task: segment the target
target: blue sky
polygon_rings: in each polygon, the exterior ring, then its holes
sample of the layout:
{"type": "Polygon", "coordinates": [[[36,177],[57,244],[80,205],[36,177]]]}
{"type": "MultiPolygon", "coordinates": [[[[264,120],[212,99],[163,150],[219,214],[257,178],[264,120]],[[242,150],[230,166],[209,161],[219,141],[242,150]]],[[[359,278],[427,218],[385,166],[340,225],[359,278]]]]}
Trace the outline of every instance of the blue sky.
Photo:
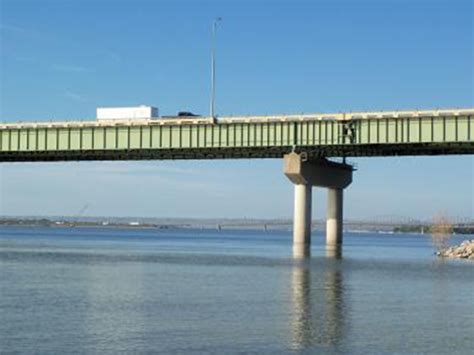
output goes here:
{"type": "MultiPolygon", "coordinates": [[[[163,114],[173,114],[180,110],[208,114],[210,63],[210,27],[215,16],[222,16],[217,39],[217,112],[222,115],[466,107],[474,107],[473,66],[473,6],[471,0],[301,1],[86,1],[1,0],[1,64],[0,121],[94,118],[96,106],[157,105],[163,114]]],[[[87,203],[89,215],[219,217],[289,217],[292,213],[292,187],[282,174],[282,162],[278,160],[242,161],[144,162],[24,164],[3,164],[0,168],[0,215],[75,214],[87,203]]],[[[393,215],[429,218],[441,210],[453,215],[472,217],[474,213],[474,158],[463,157],[388,158],[352,159],[358,166],[353,185],[347,190],[345,214],[349,219],[393,215]]],[[[313,217],[322,218],[325,212],[325,191],[315,190],[313,217]]]]}

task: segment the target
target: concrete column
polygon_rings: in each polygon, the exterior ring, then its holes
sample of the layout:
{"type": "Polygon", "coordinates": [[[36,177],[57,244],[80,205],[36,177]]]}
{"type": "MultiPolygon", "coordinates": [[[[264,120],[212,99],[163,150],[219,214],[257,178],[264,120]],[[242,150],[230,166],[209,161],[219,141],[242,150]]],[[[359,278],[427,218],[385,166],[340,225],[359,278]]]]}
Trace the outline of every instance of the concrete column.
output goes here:
{"type": "Polygon", "coordinates": [[[308,184],[295,184],[294,224],[293,229],[293,246],[309,245],[311,241],[311,204],[312,186],[308,184]]]}
{"type": "Polygon", "coordinates": [[[326,242],[327,246],[332,246],[336,247],[342,245],[343,231],[343,189],[339,188],[328,188],[327,220],[326,231],[326,242]]]}

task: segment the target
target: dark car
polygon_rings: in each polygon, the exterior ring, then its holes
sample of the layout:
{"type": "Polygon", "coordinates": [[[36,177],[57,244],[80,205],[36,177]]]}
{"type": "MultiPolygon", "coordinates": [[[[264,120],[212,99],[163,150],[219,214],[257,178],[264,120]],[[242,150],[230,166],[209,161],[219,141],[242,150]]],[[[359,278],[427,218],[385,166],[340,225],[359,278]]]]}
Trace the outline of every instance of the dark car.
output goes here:
{"type": "Polygon", "coordinates": [[[202,115],[195,114],[191,112],[185,111],[180,111],[177,116],[180,117],[199,117],[202,115]]]}

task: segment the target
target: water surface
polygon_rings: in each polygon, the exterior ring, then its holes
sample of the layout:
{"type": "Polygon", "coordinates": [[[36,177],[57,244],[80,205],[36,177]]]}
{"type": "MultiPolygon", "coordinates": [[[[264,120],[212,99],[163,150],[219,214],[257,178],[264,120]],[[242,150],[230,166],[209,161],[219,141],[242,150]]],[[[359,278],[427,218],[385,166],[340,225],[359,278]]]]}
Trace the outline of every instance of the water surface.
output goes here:
{"type": "MultiPolygon", "coordinates": [[[[292,256],[291,235],[287,232],[65,228],[31,228],[1,227],[0,235],[0,351],[32,353],[116,353],[120,352],[203,353],[233,353],[240,352],[269,353],[409,353],[468,354],[474,347],[474,264],[468,261],[438,260],[428,237],[416,235],[346,234],[343,255],[338,258],[326,252],[321,234],[314,235],[310,257],[299,259],[292,256]]],[[[453,242],[463,240],[457,236],[453,242]]]]}

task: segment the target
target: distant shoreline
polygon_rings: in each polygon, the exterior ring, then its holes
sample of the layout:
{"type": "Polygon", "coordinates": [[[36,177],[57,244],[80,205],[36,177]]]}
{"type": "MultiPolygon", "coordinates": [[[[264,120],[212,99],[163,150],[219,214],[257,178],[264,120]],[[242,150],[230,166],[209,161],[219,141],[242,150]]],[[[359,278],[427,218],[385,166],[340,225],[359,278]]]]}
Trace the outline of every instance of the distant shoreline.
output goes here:
{"type": "Polygon", "coordinates": [[[0,219],[0,226],[25,227],[37,227],[60,228],[98,228],[111,229],[116,228],[139,229],[167,229],[190,228],[192,227],[190,226],[166,224],[128,223],[120,223],[79,221],[72,222],[70,221],[56,221],[48,219],[30,220],[32,219],[13,219],[9,220],[5,219],[0,219]]]}
{"type": "MultiPolygon", "coordinates": [[[[105,218],[90,218],[87,220],[69,217],[62,218],[0,218],[0,226],[31,227],[66,228],[98,228],[111,229],[115,228],[130,229],[156,229],[160,230],[179,229],[189,229],[226,230],[238,229],[251,230],[273,230],[286,231],[291,230],[291,221],[287,220],[267,220],[233,219],[190,219],[180,218],[157,219],[153,222],[149,222],[145,219],[105,218]]],[[[358,233],[363,232],[385,234],[411,234],[430,235],[431,225],[425,224],[421,225],[409,225],[401,224],[385,225],[383,229],[380,226],[367,224],[367,222],[360,222],[359,229],[356,222],[351,221],[345,224],[353,228],[346,228],[347,231],[358,233]]],[[[462,226],[453,227],[453,235],[461,234],[464,235],[474,235],[474,225],[464,225],[462,226]]],[[[316,226],[315,230],[322,231],[325,224],[324,221],[315,221],[312,227],[316,226]]]]}

